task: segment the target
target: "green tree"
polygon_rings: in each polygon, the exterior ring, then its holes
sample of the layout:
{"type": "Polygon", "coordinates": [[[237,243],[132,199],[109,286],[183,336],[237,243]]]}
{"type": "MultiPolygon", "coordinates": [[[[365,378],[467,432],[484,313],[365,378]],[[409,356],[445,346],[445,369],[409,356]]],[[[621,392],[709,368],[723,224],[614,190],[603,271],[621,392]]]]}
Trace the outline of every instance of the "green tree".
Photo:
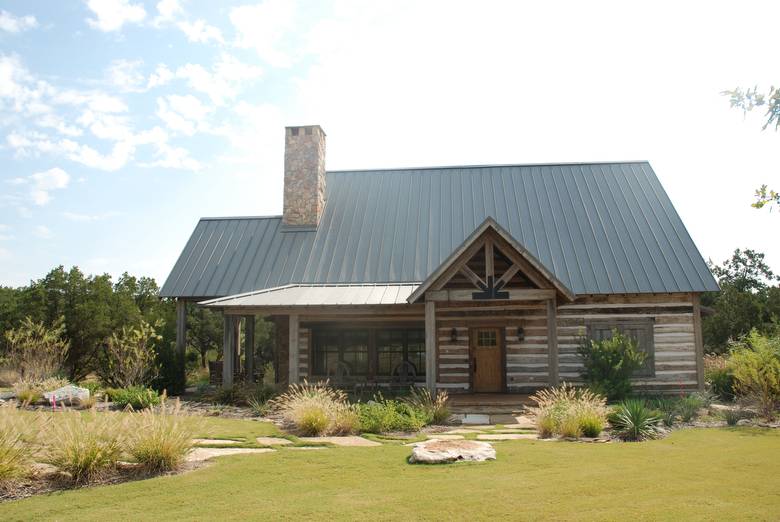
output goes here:
{"type": "Polygon", "coordinates": [[[109,386],[124,388],[132,386],[147,386],[156,375],[157,369],[156,365],[157,353],[154,345],[163,338],[155,332],[162,324],[151,325],[142,320],[138,326],[122,327],[120,333],[113,333],[106,342],[100,357],[100,363],[97,368],[102,381],[109,386]]]}
{"type": "MultiPolygon", "coordinates": [[[[765,109],[764,117],[766,118],[763,129],[773,126],[776,131],[780,126],[780,90],[772,86],[766,91],[759,91],[758,87],[743,89],[739,87],[732,90],[722,91],[723,95],[729,96],[731,107],[740,109],[746,113],[758,108],[765,109]]],[[[756,199],[752,206],[760,209],[767,205],[780,205],[780,193],[770,188],[765,183],[755,191],[756,199]]]]}
{"type": "Polygon", "coordinates": [[[207,364],[208,353],[213,350],[218,352],[222,341],[223,329],[222,315],[213,311],[202,307],[190,307],[188,311],[188,343],[199,355],[201,368],[205,368],[207,364]]]}

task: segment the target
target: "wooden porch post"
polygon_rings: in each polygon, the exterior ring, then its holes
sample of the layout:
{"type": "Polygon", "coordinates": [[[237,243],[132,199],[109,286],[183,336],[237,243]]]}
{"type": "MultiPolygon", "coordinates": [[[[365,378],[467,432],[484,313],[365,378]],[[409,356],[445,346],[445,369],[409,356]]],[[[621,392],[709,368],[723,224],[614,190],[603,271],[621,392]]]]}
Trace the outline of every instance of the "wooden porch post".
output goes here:
{"type": "Polygon", "coordinates": [[[248,315],[244,317],[245,323],[245,336],[244,343],[246,383],[254,383],[254,353],[255,331],[255,317],[252,315],[248,315]]]}
{"type": "Polygon", "coordinates": [[[235,339],[234,334],[234,317],[223,312],[223,348],[222,385],[223,389],[229,389],[233,387],[234,364],[234,348],[233,343],[235,339]]]}
{"type": "Polygon", "coordinates": [[[547,333],[548,343],[548,370],[549,382],[551,386],[557,386],[559,383],[559,364],[557,334],[557,308],[556,299],[554,298],[547,301],[547,323],[548,329],[547,333]]]}
{"type": "Polygon", "coordinates": [[[436,330],[435,301],[425,301],[425,338],[426,386],[433,395],[436,391],[436,384],[437,380],[436,369],[437,356],[436,351],[436,339],[437,335],[436,330]]]}
{"type": "Polygon", "coordinates": [[[234,372],[237,373],[241,371],[241,345],[240,341],[241,333],[241,316],[234,316],[233,321],[233,340],[232,345],[234,352],[233,360],[234,368],[234,372]]]}
{"type": "Polygon", "coordinates": [[[176,303],[176,358],[178,367],[177,370],[179,379],[179,385],[183,388],[186,382],[186,334],[187,330],[186,319],[186,302],[181,298],[177,298],[176,303]]]}
{"type": "Polygon", "coordinates": [[[288,347],[289,363],[288,371],[289,373],[288,386],[299,382],[299,317],[296,313],[289,315],[289,345],[288,347]]]}

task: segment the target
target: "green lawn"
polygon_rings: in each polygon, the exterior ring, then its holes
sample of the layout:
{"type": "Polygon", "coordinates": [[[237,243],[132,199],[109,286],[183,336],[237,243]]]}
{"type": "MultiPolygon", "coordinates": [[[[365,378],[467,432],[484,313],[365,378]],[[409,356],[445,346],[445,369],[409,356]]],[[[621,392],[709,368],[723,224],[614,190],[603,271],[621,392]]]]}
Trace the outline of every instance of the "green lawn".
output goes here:
{"type": "MultiPolygon", "coordinates": [[[[680,430],[663,440],[644,443],[594,444],[530,441],[497,442],[497,462],[424,467],[405,463],[411,448],[396,445],[371,448],[332,448],[315,451],[282,450],[271,454],[233,456],[219,459],[209,467],[185,474],[111,486],[65,492],[0,505],[0,520],[158,520],[381,519],[411,520],[416,519],[566,519],[631,520],[752,519],[777,520],[780,509],[780,431],[741,429],[680,430]]],[[[266,434],[274,428],[257,422],[209,420],[212,435],[226,436],[266,434]]]]}

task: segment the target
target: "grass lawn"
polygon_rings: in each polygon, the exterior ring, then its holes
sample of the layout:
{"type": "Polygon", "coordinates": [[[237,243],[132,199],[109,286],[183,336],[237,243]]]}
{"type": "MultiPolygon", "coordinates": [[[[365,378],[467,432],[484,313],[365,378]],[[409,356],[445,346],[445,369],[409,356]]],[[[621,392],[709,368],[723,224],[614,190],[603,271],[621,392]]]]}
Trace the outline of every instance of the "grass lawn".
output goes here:
{"type": "MultiPolygon", "coordinates": [[[[586,444],[532,441],[497,442],[497,462],[432,466],[410,465],[405,462],[411,448],[395,445],[370,448],[331,448],[315,451],[282,450],[269,454],[222,457],[206,468],[180,475],[103,487],[70,491],[0,505],[0,520],[156,520],[381,519],[593,519],[606,520],[777,519],[780,509],[780,430],[735,429],[679,430],[664,440],[641,443],[611,444],[586,444]]],[[[272,434],[274,427],[255,422],[209,419],[209,434],[226,437],[272,434]]]]}

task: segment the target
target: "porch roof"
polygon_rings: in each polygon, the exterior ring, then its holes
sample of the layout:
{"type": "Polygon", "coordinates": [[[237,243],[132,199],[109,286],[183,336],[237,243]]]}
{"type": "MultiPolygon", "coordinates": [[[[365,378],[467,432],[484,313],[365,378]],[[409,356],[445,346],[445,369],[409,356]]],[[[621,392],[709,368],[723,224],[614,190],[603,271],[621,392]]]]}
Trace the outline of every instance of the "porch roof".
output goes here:
{"type": "Polygon", "coordinates": [[[419,283],[399,284],[294,284],[224,297],[201,302],[201,305],[217,308],[322,306],[351,306],[407,304],[407,300],[414,290],[418,287],[419,283]]]}

